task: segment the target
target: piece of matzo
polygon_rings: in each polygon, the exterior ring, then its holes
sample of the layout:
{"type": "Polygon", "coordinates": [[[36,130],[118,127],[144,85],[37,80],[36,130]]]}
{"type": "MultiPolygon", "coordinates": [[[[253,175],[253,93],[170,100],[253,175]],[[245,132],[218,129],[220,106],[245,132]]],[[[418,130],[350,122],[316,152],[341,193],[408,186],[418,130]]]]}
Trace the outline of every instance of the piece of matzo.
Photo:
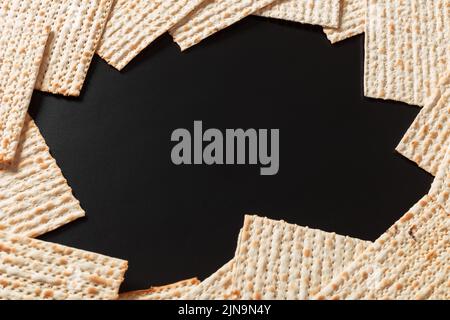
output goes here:
{"type": "Polygon", "coordinates": [[[383,235],[341,273],[334,278],[316,297],[320,299],[423,299],[429,298],[442,299],[448,299],[450,295],[448,288],[448,282],[450,278],[449,214],[430,197],[426,195],[415,205],[383,235]]]}
{"type": "Polygon", "coordinates": [[[450,214],[450,146],[447,146],[447,151],[445,156],[443,160],[440,165],[435,178],[431,187],[429,195],[443,208],[450,214]]]}
{"type": "Polygon", "coordinates": [[[49,33],[49,26],[37,26],[33,23],[24,25],[20,19],[15,19],[5,20],[1,19],[0,22],[0,163],[5,164],[10,164],[14,158],[24,122],[38,74],[49,33]]]}
{"type": "Polygon", "coordinates": [[[55,229],[85,215],[78,201],[74,196],[54,158],[50,154],[49,149],[33,120],[27,114],[15,158],[10,166],[0,165],[0,231],[34,237],[55,229]]]}
{"type": "Polygon", "coordinates": [[[362,252],[371,243],[365,241],[322,231],[255,216],[246,216],[243,229],[239,239],[236,253],[233,283],[233,288],[240,299],[287,299],[292,300],[312,298],[325,285],[338,274],[362,252]]]}
{"type": "Polygon", "coordinates": [[[375,98],[394,100],[414,105],[423,106],[427,97],[431,95],[438,84],[439,78],[443,76],[449,67],[448,62],[450,51],[450,0],[435,0],[431,1],[417,0],[404,1],[400,0],[368,0],[366,19],[364,90],[365,96],[375,98]]]}
{"type": "Polygon", "coordinates": [[[36,89],[52,93],[74,96],[79,96],[89,67],[105,25],[113,0],[0,0],[0,20],[8,20],[19,19],[28,24],[39,24],[50,25],[51,31],[38,77],[36,83],[36,89]]]}
{"type": "Polygon", "coordinates": [[[277,0],[277,1],[258,11],[254,14],[259,16],[297,22],[336,28],[339,26],[340,18],[340,0],[277,0]]]}
{"type": "Polygon", "coordinates": [[[200,284],[193,288],[183,297],[187,300],[223,300],[232,298],[233,293],[232,290],[232,282],[233,276],[234,260],[231,260],[223,266],[218,270],[200,283],[200,284]]]}
{"type": "Polygon", "coordinates": [[[431,174],[436,175],[437,170],[445,155],[447,149],[450,144],[450,72],[442,78],[434,93],[431,98],[427,99],[425,106],[420,112],[396,148],[397,151],[431,174]]]}
{"type": "Polygon", "coordinates": [[[200,281],[196,278],[192,278],[190,279],[184,280],[171,284],[163,286],[153,287],[149,289],[126,292],[119,295],[119,300],[176,300],[185,299],[185,295],[194,288],[199,285],[200,281]]]}
{"type": "Polygon", "coordinates": [[[117,298],[120,285],[128,266],[127,261],[117,259],[85,251],[17,235],[8,234],[0,231],[0,299],[27,299],[54,299],[58,300],[69,299],[113,299],[117,298]]]}
{"type": "Polygon", "coordinates": [[[198,43],[204,39],[217,32],[237,22],[268,5],[274,2],[274,0],[208,0],[197,8],[177,25],[169,31],[176,43],[180,46],[182,51],[198,43]]]}
{"type": "Polygon", "coordinates": [[[138,0],[134,1],[124,0],[118,0],[117,4],[114,6],[98,48],[97,53],[112,66],[119,70],[123,69],[126,65],[146,47],[180,21],[205,0],[138,0]]]}
{"type": "Polygon", "coordinates": [[[340,25],[336,28],[324,28],[324,32],[331,43],[335,43],[341,41],[359,34],[364,33],[365,23],[366,4],[366,0],[342,0],[341,2],[340,25]]]}

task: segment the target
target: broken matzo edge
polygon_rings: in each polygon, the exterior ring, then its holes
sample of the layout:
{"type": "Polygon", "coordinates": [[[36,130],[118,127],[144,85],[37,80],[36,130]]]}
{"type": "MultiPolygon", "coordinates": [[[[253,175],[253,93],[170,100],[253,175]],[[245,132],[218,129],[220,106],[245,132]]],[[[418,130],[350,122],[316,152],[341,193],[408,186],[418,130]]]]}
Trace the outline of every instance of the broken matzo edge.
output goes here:
{"type": "Polygon", "coordinates": [[[117,259],[94,253],[33,239],[27,237],[0,232],[0,299],[53,299],[57,300],[70,299],[113,299],[117,298],[119,288],[127,268],[127,261],[117,259]]]}
{"type": "Polygon", "coordinates": [[[184,280],[171,284],[163,286],[153,287],[145,290],[141,290],[126,292],[119,295],[119,300],[174,300],[185,299],[185,295],[191,290],[196,287],[197,287],[200,282],[197,278],[193,278],[184,280]]]}
{"type": "Polygon", "coordinates": [[[62,173],[55,160],[51,155],[43,137],[33,120],[27,114],[15,158],[11,165],[0,165],[0,231],[34,237],[44,234],[85,215],[84,211],[80,206],[79,201],[73,196],[72,191],[62,173]]]}
{"type": "Polygon", "coordinates": [[[450,72],[441,80],[434,93],[431,98],[427,100],[424,107],[420,112],[396,148],[397,151],[407,158],[414,162],[420,167],[432,174],[436,175],[439,166],[443,159],[450,143],[450,72]]]}
{"type": "Polygon", "coordinates": [[[441,163],[438,171],[431,187],[429,195],[443,208],[450,214],[450,146],[447,146],[447,150],[446,155],[441,163]]]}
{"type": "Polygon", "coordinates": [[[127,64],[145,48],[160,36],[171,28],[181,20],[205,0],[138,0],[134,1],[124,0],[119,0],[114,6],[98,48],[97,53],[112,66],[119,70],[123,69],[127,64]]]}
{"type": "Polygon", "coordinates": [[[364,33],[365,23],[365,14],[366,0],[342,0],[341,4],[340,25],[336,28],[324,28],[324,32],[331,43],[335,43],[357,35],[364,33]]]}

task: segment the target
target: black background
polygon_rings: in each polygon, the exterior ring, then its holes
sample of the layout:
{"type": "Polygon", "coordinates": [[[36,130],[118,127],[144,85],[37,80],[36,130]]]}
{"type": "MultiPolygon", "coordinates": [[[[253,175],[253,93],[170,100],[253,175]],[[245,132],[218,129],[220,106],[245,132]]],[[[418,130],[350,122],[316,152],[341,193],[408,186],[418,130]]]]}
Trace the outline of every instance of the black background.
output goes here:
{"type": "Polygon", "coordinates": [[[194,276],[202,279],[216,270],[233,256],[244,214],[251,213],[373,241],[429,190],[432,177],[393,151],[418,112],[418,108],[399,103],[367,99],[362,96],[363,53],[363,35],[332,46],[320,28],[254,17],[250,17],[182,53],[167,34],[155,42],[120,73],[95,56],[81,98],[67,98],[36,92],[33,97],[30,110],[87,216],[39,238],[129,260],[129,267],[122,291],[168,283],[194,276]],[[202,120],[205,128],[280,128],[280,172],[275,176],[259,176],[259,166],[174,166],[170,159],[172,131],[177,128],[192,128],[194,120],[202,120]]]}

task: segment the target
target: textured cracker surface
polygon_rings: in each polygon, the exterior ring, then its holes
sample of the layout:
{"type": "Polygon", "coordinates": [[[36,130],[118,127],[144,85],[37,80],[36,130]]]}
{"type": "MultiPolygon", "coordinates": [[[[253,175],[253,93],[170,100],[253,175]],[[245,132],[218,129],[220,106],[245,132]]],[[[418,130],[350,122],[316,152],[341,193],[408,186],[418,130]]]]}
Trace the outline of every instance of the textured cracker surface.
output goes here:
{"type": "Polygon", "coordinates": [[[180,46],[182,51],[196,44],[215,33],[237,22],[268,5],[274,2],[274,0],[207,0],[173,28],[169,31],[176,43],[180,46]]]}
{"type": "Polygon", "coordinates": [[[114,6],[98,48],[97,53],[111,65],[119,70],[123,69],[126,65],[146,47],[184,18],[201,3],[206,0],[138,0],[134,1],[124,0],[118,0],[117,4],[114,6]]]}
{"type": "Polygon", "coordinates": [[[192,278],[190,279],[184,280],[171,284],[163,286],[155,287],[149,289],[126,292],[119,295],[119,300],[176,300],[185,299],[185,295],[191,290],[199,285],[200,281],[196,278],[192,278]]]}
{"type": "Polygon", "coordinates": [[[0,232],[0,299],[113,299],[117,297],[119,288],[127,268],[127,262],[98,254],[46,242],[22,236],[0,232]]]}
{"type": "Polygon", "coordinates": [[[223,266],[217,271],[204,280],[197,286],[191,290],[183,297],[187,300],[223,300],[232,298],[232,282],[233,276],[234,260],[231,260],[223,266]]]}
{"type": "Polygon", "coordinates": [[[338,28],[324,28],[324,32],[331,43],[335,43],[341,41],[359,34],[364,33],[365,24],[366,4],[366,0],[341,0],[341,6],[340,23],[338,28]]]}
{"type": "Polygon", "coordinates": [[[444,157],[446,151],[450,145],[450,73],[439,82],[434,94],[425,104],[425,106],[420,112],[396,148],[397,151],[431,174],[436,175],[438,168],[444,157]]]}
{"type": "Polygon", "coordinates": [[[92,59],[102,33],[112,4],[112,0],[0,0],[0,19],[11,20],[19,17],[28,23],[50,25],[51,31],[36,84],[36,89],[52,93],[73,96],[79,95],[92,59]]]}
{"type": "Polygon", "coordinates": [[[236,265],[234,270],[233,287],[239,299],[311,299],[326,284],[358,256],[371,243],[365,241],[286,223],[282,221],[276,221],[255,216],[246,216],[243,229],[239,241],[235,261],[236,265]]]}
{"type": "Polygon", "coordinates": [[[439,80],[449,68],[448,63],[450,51],[450,0],[435,0],[431,1],[415,0],[404,1],[398,0],[368,0],[366,20],[364,92],[367,97],[394,100],[420,106],[424,106],[426,98],[432,94],[437,85],[439,80]]]}
{"type": "Polygon", "coordinates": [[[429,195],[443,208],[450,214],[450,196],[449,198],[450,190],[450,146],[447,146],[447,150],[446,155],[441,163],[438,171],[431,187],[429,195]]]}
{"type": "Polygon", "coordinates": [[[49,33],[49,28],[44,26],[37,27],[33,24],[25,24],[19,19],[13,20],[0,20],[0,131],[0,163],[10,164],[14,158],[25,118],[29,105],[41,63],[45,47],[49,33]]]}
{"type": "Polygon", "coordinates": [[[450,298],[450,293],[448,289],[450,255],[449,236],[449,214],[429,197],[425,196],[372,245],[320,292],[317,298],[324,299],[445,299],[450,298]]]}
{"type": "Polygon", "coordinates": [[[255,15],[271,18],[281,19],[296,22],[336,28],[339,26],[340,16],[340,0],[278,0],[255,13],[255,15]]]}
{"type": "Polygon", "coordinates": [[[15,158],[12,164],[0,166],[0,231],[34,237],[55,229],[85,215],[77,199],[73,196],[72,192],[50,152],[48,147],[33,120],[27,114],[15,158]]]}

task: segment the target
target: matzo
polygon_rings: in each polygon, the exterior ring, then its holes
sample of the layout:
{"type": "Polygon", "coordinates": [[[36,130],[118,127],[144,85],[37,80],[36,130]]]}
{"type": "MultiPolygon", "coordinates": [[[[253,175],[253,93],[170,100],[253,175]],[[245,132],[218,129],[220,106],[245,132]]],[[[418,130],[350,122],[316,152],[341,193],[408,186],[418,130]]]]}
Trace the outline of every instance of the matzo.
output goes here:
{"type": "Polygon", "coordinates": [[[198,43],[204,39],[217,32],[237,22],[275,1],[273,0],[207,0],[184,19],[177,25],[169,31],[176,43],[180,46],[182,51],[198,43]]]}
{"type": "Polygon", "coordinates": [[[340,25],[336,28],[324,28],[324,32],[331,43],[335,43],[341,41],[359,34],[363,33],[365,26],[366,0],[342,0],[341,4],[340,25]]]}
{"type": "Polygon", "coordinates": [[[123,293],[119,295],[119,300],[174,300],[185,299],[185,295],[191,290],[197,286],[201,282],[196,278],[192,278],[190,279],[184,280],[171,284],[163,286],[155,287],[151,287],[150,289],[127,292],[123,293]]]}
{"type": "Polygon", "coordinates": [[[415,0],[406,1],[398,0],[368,0],[366,20],[364,90],[366,96],[374,98],[387,99],[399,101],[414,105],[423,106],[427,97],[431,95],[439,80],[448,68],[450,29],[450,0],[435,0],[431,1],[415,0]]]}
{"type": "Polygon", "coordinates": [[[33,120],[27,115],[24,124],[15,158],[10,166],[0,166],[0,230],[7,232],[33,237],[46,233],[83,216],[84,212],[77,199],[73,196],[72,192],[50,152],[48,147],[33,120]]]}
{"type": "Polygon", "coordinates": [[[234,270],[233,287],[238,297],[242,299],[287,299],[292,300],[312,298],[326,284],[338,274],[362,252],[371,243],[365,241],[286,223],[282,221],[276,221],[255,216],[246,216],[243,229],[239,240],[235,261],[236,265],[234,270]]]}
{"type": "Polygon", "coordinates": [[[406,133],[397,147],[396,150],[404,156],[413,161],[420,167],[432,174],[436,175],[437,170],[445,155],[446,150],[450,145],[450,74],[447,74],[440,82],[434,94],[425,104],[425,106],[420,112],[406,133]]]}
{"type": "Polygon", "coordinates": [[[0,20],[20,19],[29,24],[42,24],[50,26],[51,32],[35,87],[40,90],[52,93],[74,96],[79,95],[92,59],[96,49],[112,4],[112,0],[0,0],[0,20]]]}
{"type": "Polygon", "coordinates": [[[438,171],[432,185],[429,193],[432,198],[442,207],[450,214],[450,146],[447,146],[447,150],[446,155],[441,163],[438,171]]]}
{"type": "Polygon", "coordinates": [[[340,16],[340,0],[278,0],[255,13],[256,15],[266,17],[286,20],[296,22],[336,28],[339,26],[340,16]]]}
{"type": "Polygon", "coordinates": [[[449,214],[441,207],[435,203],[431,197],[425,196],[415,205],[383,235],[341,273],[334,278],[319,294],[316,298],[337,299],[426,299],[432,297],[436,299],[448,299],[450,292],[448,288],[450,255],[449,236],[449,214]]]}
{"type": "Polygon", "coordinates": [[[0,232],[0,299],[54,299],[58,300],[69,299],[113,299],[117,298],[120,285],[124,278],[124,274],[127,269],[127,262],[125,261],[77,249],[16,235],[0,232]]]}
{"type": "Polygon", "coordinates": [[[29,105],[49,33],[49,27],[41,26],[37,28],[34,24],[24,24],[19,20],[0,20],[0,163],[9,164],[14,158],[25,118],[29,105]]]}
{"type": "Polygon", "coordinates": [[[232,288],[233,271],[234,265],[234,260],[231,260],[223,266],[217,271],[204,280],[197,286],[188,292],[184,298],[187,300],[221,300],[228,299],[232,298],[233,293],[232,288]]]}
{"type": "Polygon", "coordinates": [[[111,65],[119,70],[123,69],[127,64],[145,48],[164,33],[166,32],[185,17],[201,3],[206,0],[138,0],[134,1],[124,0],[118,0],[112,11],[111,15],[108,21],[97,51],[98,54],[111,65]]]}

